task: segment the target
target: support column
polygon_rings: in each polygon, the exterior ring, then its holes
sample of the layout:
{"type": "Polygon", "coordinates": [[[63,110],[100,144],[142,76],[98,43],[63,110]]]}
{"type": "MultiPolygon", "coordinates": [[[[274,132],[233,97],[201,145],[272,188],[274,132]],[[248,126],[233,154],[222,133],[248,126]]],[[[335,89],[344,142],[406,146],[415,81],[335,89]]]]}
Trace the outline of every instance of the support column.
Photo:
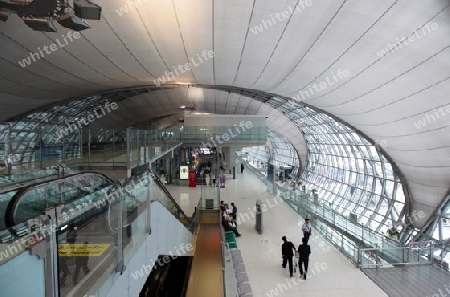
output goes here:
{"type": "Polygon", "coordinates": [[[131,152],[131,146],[130,142],[131,138],[130,132],[130,128],[127,128],[126,131],[126,156],[127,176],[125,177],[130,178],[131,176],[131,157],[132,159],[131,152]]]}
{"type": "Polygon", "coordinates": [[[12,172],[12,165],[11,163],[13,158],[10,157],[12,153],[11,133],[11,124],[9,123],[7,123],[7,128],[8,126],[7,132],[5,136],[5,153],[7,169],[6,169],[8,177],[9,176],[11,176],[12,172]]]}
{"type": "Polygon", "coordinates": [[[150,175],[148,175],[147,178],[147,218],[147,231],[150,236],[151,233],[151,188],[152,184],[151,184],[153,181],[150,175]]]}
{"type": "Polygon", "coordinates": [[[123,236],[123,230],[124,232],[123,223],[123,194],[120,188],[117,189],[117,190],[119,194],[119,198],[118,219],[118,223],[117,250],[117,264],[115,270],[115,272],[119,272],[121,275],[124,271],[124,257],[123,236]]]}
{"type": "Polygon", "coordinates": [[[235,167],[236,167],[236,147],[229,147],[229,158],[228,160],[230,168],[231,169],[235,167]]]}
{"type": "Polygon", "coordinates": [[[224,164],[226,164],[225,169],[228,170],[232,171],[233,167],[237,166],[236,165],[236,148],[234,147],[224,147],[223,150],[222,150],[225,157],[224,164]]]}

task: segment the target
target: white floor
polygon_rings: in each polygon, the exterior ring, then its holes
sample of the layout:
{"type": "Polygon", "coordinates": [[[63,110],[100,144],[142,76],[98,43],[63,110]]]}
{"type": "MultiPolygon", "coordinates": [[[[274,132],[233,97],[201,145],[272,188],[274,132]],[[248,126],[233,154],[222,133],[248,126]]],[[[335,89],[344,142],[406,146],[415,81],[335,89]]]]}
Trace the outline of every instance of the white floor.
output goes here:
{"type": "MultiPolygon", "coordinates": [[[[243,174],[237,173],[235,181],[228,175],[225,189],[221,189],[221,199],[228,203],[234,202],[238,208],[238,217],[242,220],[237,230],[244,235],[238,238],[238,247],[242,252],[247,271],[254,296],[260,297],[267,296],[281,296],[285,297],[302,296],[326,297],[333,296],[358,297],[387,296],[383,291],[350,262],[336,249],[327,242],[318,234],[313,234],[310,239],[311,251],[308,279],[304,281],[300,279],[298,269],[294,278],[290,278],[288,269],[281,268],[281,237],[284,235],[297,246],[301,243],[301,226],[304,220],[298,214],[282,201],[269,195],[264,184],[250,173],[245,170],[243,174]],[[255,213],[254,209],[256,198],[265,202],[267,209],[263,209],[263,219],[265,226],[263,234],[259,235],[255,228],[255,213]]],[[[200,196],[200,187],[195,188],[168,186],[169,190],[189,217],[192,213],[200,196]]]]}

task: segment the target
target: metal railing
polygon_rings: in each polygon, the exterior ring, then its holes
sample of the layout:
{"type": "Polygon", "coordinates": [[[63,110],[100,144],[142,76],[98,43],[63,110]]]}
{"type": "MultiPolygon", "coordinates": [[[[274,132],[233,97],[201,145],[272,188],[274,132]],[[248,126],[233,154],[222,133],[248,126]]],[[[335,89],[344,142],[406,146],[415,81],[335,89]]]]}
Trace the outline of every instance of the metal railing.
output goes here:
{"type": "Polygon", "coordinates": [[[428,265],[433,264],[435,246],[432,241],[426,241],[422,242],[414,242],[404,247],[392,248],[360,248],[358,251],[358,267],[363,268],[381,268],[405,265],[428,265]]]}
{"type": "MultiPolygon", "coordinates": [[[[414,242],[404,245],[380,233],[376,232],[352,219],[336,211],[324,203],[316,194],[283,188],[269,181],[267,177],[261,174],[261,170],[250,166],[245,167],[268,187],[268,191],[274,195],[278,195],[282,199],[303,218],[310,218],[315,231],[323,235],[325,239],[333,244],[337,248],[352,262],[358,267],[363,268],[370,268],[389,267],[403,265],[427,265],[436,264],[447,270],[450,270],[450,246],[446,245],[442,242],[435,240],[430,240],[419,242],[414,242]]],[[[238,160],[243,161],[239,156],[238,160]]]]}
{"type": "Polygon", "coordinates": [[[191,220],[184,212],[175,200],[168,190],[161,181],[155,174],[151,173],[150,174],[152,178],[160,189],[162,191],[163,191],[166,197],[170,202],[171,205],[165,205],[165,203],[161,203],[164,205],[169,209],[175,208],[175,212],[172,212],[176,218],[182,222],[186,227],[190,225],[191,221],[191,220]]]}

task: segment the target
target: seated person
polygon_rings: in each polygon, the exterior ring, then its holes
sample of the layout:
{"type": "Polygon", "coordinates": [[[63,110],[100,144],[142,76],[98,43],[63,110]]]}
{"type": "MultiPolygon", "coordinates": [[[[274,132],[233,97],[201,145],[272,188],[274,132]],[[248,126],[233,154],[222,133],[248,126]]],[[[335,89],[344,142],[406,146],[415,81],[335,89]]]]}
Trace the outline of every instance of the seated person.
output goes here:
{"type": "Polygon", "coordinates": [[[226,206],[225,207],[224,201],[220,201],[220,208],[221,212],[226,212],[227,211],[226,206]]]}
{"type": "Polygon", "coordinates": [[[222,226],[224,227],[225,231],[233,231],[237,238],[238,237],[242,235],[237,231],[237,229],[231,225],[229,219],[226,218],[228,217],[223,216],[222,219],[222,226]]]}

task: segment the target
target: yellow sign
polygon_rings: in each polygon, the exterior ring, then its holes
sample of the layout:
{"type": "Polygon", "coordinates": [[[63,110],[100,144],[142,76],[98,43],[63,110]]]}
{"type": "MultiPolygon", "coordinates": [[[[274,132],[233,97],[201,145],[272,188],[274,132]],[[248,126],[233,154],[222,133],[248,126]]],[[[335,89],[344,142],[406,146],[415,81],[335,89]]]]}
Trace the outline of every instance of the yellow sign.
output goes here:
{"type": "Polygon", "coordinates": [[[100,256],[109,248],[110,244],[58,244],[58,255],[61,256],[100,256]]]}

